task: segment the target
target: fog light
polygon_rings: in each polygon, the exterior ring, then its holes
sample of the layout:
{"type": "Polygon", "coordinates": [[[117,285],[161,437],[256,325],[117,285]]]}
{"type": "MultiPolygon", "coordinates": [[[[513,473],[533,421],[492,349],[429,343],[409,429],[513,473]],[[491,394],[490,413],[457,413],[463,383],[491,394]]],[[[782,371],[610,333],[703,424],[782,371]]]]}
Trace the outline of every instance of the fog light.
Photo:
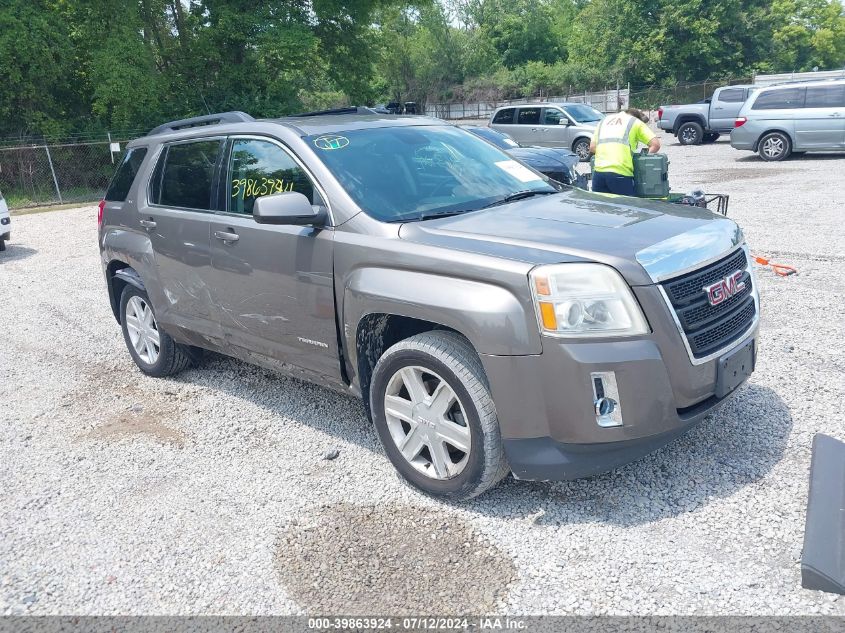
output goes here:
{"type": "Polygon", "coordinates": [[[596,418],[596,423],[603,428],[623,426],[621,407],[617,384],[614,372],[592,372],[591,376],[594,397],[593,402],[596,418]]]}

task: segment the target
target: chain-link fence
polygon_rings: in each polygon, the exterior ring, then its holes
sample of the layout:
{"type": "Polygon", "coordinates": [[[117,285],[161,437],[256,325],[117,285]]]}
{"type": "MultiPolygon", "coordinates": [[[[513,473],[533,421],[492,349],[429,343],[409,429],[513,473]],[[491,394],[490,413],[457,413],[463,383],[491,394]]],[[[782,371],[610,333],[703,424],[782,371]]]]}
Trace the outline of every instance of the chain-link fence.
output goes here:
{"type": "Polygon", "coordinates": [[[666,86],[662,87],[652,86],[632,89],[629,97],[631,106],[646,110],[654,110],[662,105],[694,103],[710,98],[717,88],[728,85],[747,84],[753,83],[753,77],[736,78],[689,83],[679,83],[673,86],[666,86]]]}
{"type": "Polygon", "coordinates": [[[0,190],[11,209],[68,203],[92,202],[102,198],[124,149],[125,140],[108,139],[103,141],[64,143],[47,143],[0,147],[0,190]]]}
{"type": "Polygon", "coordinates": [[[628,106],[628,89],[612,89],[597,92],[584,92],[558,96],[551,96],[527,97],[516,99],[482,102],[429,103],[425,105],[425,114],[447,120],[478,119],[488,119],[498,107],[539,102],[558,102],[585,103],[603,112],[615,112],[628,106]]]}

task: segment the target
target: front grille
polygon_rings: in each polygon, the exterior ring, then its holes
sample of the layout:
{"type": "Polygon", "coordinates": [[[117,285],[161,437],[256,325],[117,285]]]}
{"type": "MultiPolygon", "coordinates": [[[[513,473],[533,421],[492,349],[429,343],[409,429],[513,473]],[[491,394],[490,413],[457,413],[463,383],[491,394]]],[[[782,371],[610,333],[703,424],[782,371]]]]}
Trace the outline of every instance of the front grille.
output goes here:
{"type": "Polygon", "coordinates": [[[745,333],[755,318],[757,309],[753,295],[753,282],[750,274],[746,271],[740,279],[745,285],[744,289],[716,306],[710,305],[704,287],[709,286],[739,270],[747,271],[748,263],[745,251],[741,249],[734,253],[706,267],[664,282],[662,286],[668,297],[689,344],[693,357],[701,358],[727,346],[745,333]]]}
{"type": "Polygon", "coordinates": [[[673,305],[685,304],[698,298],[703,287],[710,285],[737,270],[745,270],[748,265],[744,249],[740,249],[733,254],[709,266],[666,282],[663,285],[673,305]]]}

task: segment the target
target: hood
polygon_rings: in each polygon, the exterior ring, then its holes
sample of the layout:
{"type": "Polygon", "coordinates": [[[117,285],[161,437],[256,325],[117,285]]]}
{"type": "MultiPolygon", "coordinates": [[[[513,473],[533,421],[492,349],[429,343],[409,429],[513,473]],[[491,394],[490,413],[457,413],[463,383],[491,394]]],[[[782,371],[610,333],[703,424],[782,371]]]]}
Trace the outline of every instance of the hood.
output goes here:
{"type": "Polygon", "coordinates": [[[742,241],[741,231],[733,221],[704,209],[650,200],[597,194],[572,188],[564,193],[532,198],[457,216],[402,224],[399,237],[412,242],[537,264],[579,261],[594,261],[613,266],[633,285],[648,285],[675,272],[689,269],[728,250],[742,241]]]}
{"type": "Polygon", "coordinates": [[[576,166],[579,160],[576,154],[566,149],[560,148],[528,147],[521,147],[517,148],[508,149],[507,152],[516,158],[528,164],[542,172],[551,171],[568,171],[576,166]]]}

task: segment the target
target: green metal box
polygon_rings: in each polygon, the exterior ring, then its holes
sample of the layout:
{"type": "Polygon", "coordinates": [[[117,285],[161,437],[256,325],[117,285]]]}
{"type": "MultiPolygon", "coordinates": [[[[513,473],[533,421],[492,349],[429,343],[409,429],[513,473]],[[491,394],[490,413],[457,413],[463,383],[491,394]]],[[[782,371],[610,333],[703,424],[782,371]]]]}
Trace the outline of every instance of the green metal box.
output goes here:
{"type": "Polygon", "coordinates": [[[668,167],[669,163],[668,158],[665,154],[650,154],[640,153],[633,156],[635,190],[637,197],[656,198],[666,198],[669,194],[668,167]]]}

